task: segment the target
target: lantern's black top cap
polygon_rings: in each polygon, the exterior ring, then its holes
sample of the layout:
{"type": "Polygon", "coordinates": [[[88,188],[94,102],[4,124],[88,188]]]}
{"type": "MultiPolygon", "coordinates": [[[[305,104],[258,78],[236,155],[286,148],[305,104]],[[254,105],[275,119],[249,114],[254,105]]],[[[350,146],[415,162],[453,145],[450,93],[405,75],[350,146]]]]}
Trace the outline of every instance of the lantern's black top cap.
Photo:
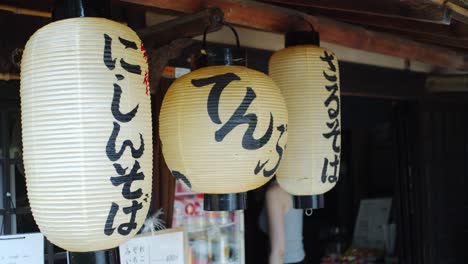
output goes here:
{"type": "Polygon", "coordinates": [[[201,68],[210,66],[223,65],[235,65],[244,66],[246,65],[246,61],[245,57],[246,51],[244,48],[225,48],[221,49],[217,48],[207,49],[204,51],[208,54],[203,54],[195,59],[193,66],[193,70],[201,68]]]}
{"type": "Polygon", "coordinates": [[[287,47],[299,45],[314,45],[319,46],[320,42],[319,33],[315,31],[292,31],[294,32],[290,32],[286,33],[285,38],[285,47],[287,47]]]}
{"type": "Polygon", "coordinates": [[[243,210],[247,208],[247,195],[244,191],[243,193],[218,194],[204,194],[204,211],[226,211],[243,210]]]}
{"type": "Polygon", "coordinates": [[[324,208],[324,196],[322,195],[306,195],[304,196],[293,196],[293,204],[294,208],[299,209],[317,209],[324,208]]]}
{"type": "Polygon", "coordinates": [[[111,4],[111,0],[55,0],[53,8],[52,15],[54,21],[78,17],[98,17],[109,18],[111,14],[110,10],[111,4]]]}

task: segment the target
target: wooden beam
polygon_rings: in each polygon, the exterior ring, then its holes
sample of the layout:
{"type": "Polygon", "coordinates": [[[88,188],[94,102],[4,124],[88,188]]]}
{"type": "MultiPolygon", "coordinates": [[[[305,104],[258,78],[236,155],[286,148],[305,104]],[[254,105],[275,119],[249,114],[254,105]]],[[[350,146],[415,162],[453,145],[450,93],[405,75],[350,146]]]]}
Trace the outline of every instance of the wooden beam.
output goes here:
{"type": "Polygon", "coordinates": [[[468,77],[465,75],[441,75],[439,76],[428,76],[426,83],[426,90],[430,93],[461,93],[459,92],[468,93],[468,77]]]}
{"type": "Polygon", "coordinates": [[[414,32],[414,33],[407,32],[399,30],[377,28],[373,27],[369,27],[369,29],[392,34],[396,35],[416,41],[424,43],[433,44],[444,47],[452,49],[456,49],[462,52],[468,52],[468,39],[459,39],[451,37],[439,36],[432,36],[427,34],[414,32]]]}
{"type": "Polygon", "coordinates": [[[151,8],[167,9],[184,13],[192,13],[208,7],[218,7],[224,11],[225,20],[233,24],[261,30],[282,33],[294,30],[306,30],[310,28],[304,21],[305,18],[312,23],[316,30],[320,32],[321,40],[353,48],[414,60],[433,65],[464,70],[468,70],[468,55],[466,54],[432,45],[423,44],[396,36],[372,31],[359,27],[316,16],[312,16],[293,10],[256,2],[250,1],[210,0],[120,0],[124,2],[131,3],[151,8]]]}
{"type": "Polygon", "coordinates": [[[307,7],[317,8],[323,10],[331,10],[347,12],[351,14],[363,14],[386,17],[399,18],[403,18],[408,20],[421,21],[448,25],[450,22],[450,11],[445,7],[440,7],[430,3],[424,2],[420,0],[411,0],[407,1],[395,0],[381,0],[377,1],[361,0],[346,1],[338,0],[316,0],[312,1],[308,0],[262,0],[262,1],[282,4],[290,6],[307,7]]]}
{"type": "MultiPolygon", "coordinates": [[[[448,0],[429,0],[429,2],[431,2],[441,8],[448,8],[452,13],[457,15],[457,17],[463,17],[468,20],[468,3],[465,2],[465,0],[450,1],[448,0]]],[[[423,1],[421,0],[412,0],[415,1],[423,1]]]]}
{"type": "MultiPolygon", "coordinates": [[[[466,25],[457,21],[452,21],[450,25],[444,25],[424,22],[404,19],[405,18],[394,18],[379,16],[368,14],[362,14],[339,11],[331,10],[323,10],[312,8],[308,8],[306,12],[312,15],[315,14],[335,19],[339,21],[356,24],[363,26],[372,26],[387,29],[398,30],[403,32],[416,33],[422,35],[437,37],[451,38],[455,40],[468,39],[468,25],[466,25]]],[[[304,11],[304,8],[300,9],[300,7],[295,7],[296,10],[304,11]]]]}
{"type": "MultiPolygon", "coordinates": [[[[352,13],[332,10],[324,10],[310,9],[308,8],[306,12],[312,15],[320,13],[318,14],[328,17],[332,17],[339,21],[360,25],[375,31],[389,33],[420,42],[429,43],[452,48],[463,49],[468,49],[468,25],[454,20],[450,25],[444,25],[414,21],[398,18],[393,18],[363,14],[352,13]]],[[[294,7],[299,10],[300,7],[294,7]]],[[[302,11],[305,9],[302,6],[302,11]]]]}
{"type": "Polygon", "coordinates": [[[0,4],[0,10],[5,11],[11,12],[18,15],[24,15],[35,16],[40,17],[51,18],[51,13],[49,12],[35,10],[27,9],[22,8],[13,6],[0,4]]]}
{"type": "Polygon", "coordinates": [[[453,19],[460,22],[467,24],[468,24],[468,17],[460,15],[461,14],[453,13],[452,16],[453,19]]]}
{"type": "Polygon", "coordinates": [[[0,80],[2,81],[19,80],[20,80],[20,75],[18,74],[4,73],[0,73],[0,80]]]}
{"type": "Polygon", "coordinates": [[[368,65],[345,62],[340,62],[340,75],[341,91],[343,96],[357,96],[373,98],[382,98],[394,100],[415,100],[423,95],[427,75],[423,73],[392,69],[368,65]]]}
{"type": "Polygon", "coordinates": [[[194,40],[187,38],[182,38],[180,39],[176,39],[167,44],[156,49],[148,49],[148,53],[150,73],[150,93],[153,95],[157,94],[162,91],[160,89],[160,81],[162,77],[164,69],[169,61],[176,58],[181,55],[184,49],[193,44],[194,40]]]}
{"type": "MultiPolygon", "coordinates": [[[[402,70],[349,62],[339,61],[340,73],[340,86],[342,96],[355,96],[373,98],[378,98],[396,100],[415,100],[424,94],[424,89],[427,73],[414,72],[409,70],[402,70]]],[[[268,72],[268,63],[269,59],[274,52],[265,50],[246,48],[245,53],[246,60],[245,66],[267,74],[268,72]]],[[[191,45],[184,50],[184,56],[177,58],[170,66],[181,67],[187,67],[187,59],[192,54],[199,54],[199,45],[191,45]]],[[[211,43],[209,46],[210,51],[215,54],[221,54],[224,48],[229,47],[234,48],[234,45],[230,45],[215,43],[211,43]]],[[[158,93],[162,94],[165,92],[158,89],[158,93]]]]}
{"type": "Polygon", "coordinates": [[[210,8],[191,14],[183,16],[142,29],[137,32],[140,37],[147,47],[157,48],[170,43],[171,41],[182,38],[192,38],[203,34],[206,28],[210,32],[218,30],[222,27],[222,21],[224,20],[223,13],[219,8],[210,8]]]}

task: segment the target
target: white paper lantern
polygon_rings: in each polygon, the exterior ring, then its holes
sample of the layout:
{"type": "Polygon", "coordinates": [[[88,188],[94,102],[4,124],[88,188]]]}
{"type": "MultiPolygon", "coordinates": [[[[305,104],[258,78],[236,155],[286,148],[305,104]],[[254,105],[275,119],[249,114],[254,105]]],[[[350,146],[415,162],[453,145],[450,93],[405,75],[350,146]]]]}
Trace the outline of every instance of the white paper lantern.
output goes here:
{"type": "Polygon", "coordinates": [[[95,251],[116,247],[137,233],[145,220],[151,199],[152,177],[152,134],[150,98],[148,88],[148,70],[146,56],[142,43],[135,32],[122,24],[101,18],[73,18],[52,23],[38,30],[29,40],[24,51],[21,68],[21,100],[24,158],[28,195],[33,215],[42,233],[53,243],[67,250],[76,252],[95,251]]]}
{"type": "Polygon", "coordinates": [[[172,84],[164,98],[160,114],[160,133],[165,161],[175,177],[182,181],[195,191],[210,194],[242,193],[263,185],[274,175],[280,164],[287,139],[287,110],[280,91],[271,78],[260,72],[239,66],[213,66],[197,70],[178,79],[172,84]]]}
{"type": "Polygon", "coordinates": [[[287,192],[299,196],[309,196],[325,193],[335,186],[339,176],[341,144],[341,112],[338,62],[334,53],[327,49],[314,45],[304,43],[318,41],[318,36],[311,32],[299,32],[288,35],[286,40],[291,44],[272,55],[269,64],[269,74],[278,85],[283,93],[289,113],[289,131],[288,144],[283,162],[277,177],[279,183],[287,192]]]}

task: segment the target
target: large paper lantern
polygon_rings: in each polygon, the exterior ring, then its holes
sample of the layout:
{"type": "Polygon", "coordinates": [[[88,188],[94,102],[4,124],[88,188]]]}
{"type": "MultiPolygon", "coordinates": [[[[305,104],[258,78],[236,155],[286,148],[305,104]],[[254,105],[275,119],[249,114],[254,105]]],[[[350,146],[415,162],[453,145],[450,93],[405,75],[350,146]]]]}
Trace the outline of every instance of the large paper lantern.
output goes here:
{"type": "Polygon", "coordinates": [[[21,69],[21,104],[25,170],[29,200],[34,218],[42,233],[53,243],[60,247],[75,252],[94,251],[116,247],[137,233],[145,220],[151,199],[152,175],[152,132],[150,99],[147,80],[148,70],[146,56],[142,43],[135,32],[122,24],[101,18],[73,18],[54,22],[38,30],[28,41],[24,51],[21,69]]]}
{"type": "Polygon", "coordinates": [[[243,209],[239,202],[248,190],[254,189],[266,183],[275,173],[282,159],[287,137],[287,112],[284,100],[279,89],[271,79],[263,73],[240,66],[214,66],[199,69],[176,80],[169,89],[163,101],[159,119],[162,148],[165,160],[173,175],[197,192],[205,193],[205,210],[224,210],[243,209]],[[228,194],[238,194],[234,197],[226,196],[228,194]]]}
{"type": "Polygon", "coordinates": [[[296,196],[296,205],[307,205],[312,206],[317,201],[313,195],[322,194],[333,188],[338,180],[340,164],[341,136],[339,72],[337,58],[333,52],[318,46],[318,32],[294,32],[286,35],[286,48],[275,53],[271,58],[269,64],[269,74],[278,85],[283,93],[289,113],[288,135],[288,144],[280,171],[277,177],[279,184],[288,192],[296,196]]]}

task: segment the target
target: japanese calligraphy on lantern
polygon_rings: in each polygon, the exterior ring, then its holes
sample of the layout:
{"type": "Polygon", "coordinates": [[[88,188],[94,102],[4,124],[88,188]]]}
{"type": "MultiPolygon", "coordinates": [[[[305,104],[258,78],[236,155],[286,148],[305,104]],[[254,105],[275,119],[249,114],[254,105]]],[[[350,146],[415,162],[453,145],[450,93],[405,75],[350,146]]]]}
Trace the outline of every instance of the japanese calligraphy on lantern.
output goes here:
{"type": "MultiPolygon", "coordinates": [[[[132,121],[138,113],[139,107],[139,102],[134,102],[130,111],[122,113],[121,104],[129,105],[122,92],[121,83],[125,83],[127,75],[142,75],[142,66],[131,62],[127,62],[125,58],[118,58],[113,56],[112,47],[113,38],[104,33],[104,43],[103,62],[109,71],[115,71],[117,64],[124,70],[115,74],[115,81],[113,84],[113,97],[110,106],[110,110],[115,120],[112,123],[113,128],[108,140],[105,150],[108,159],[112,162],[116,175],[110,177],[110,183],[116,187],[121,188],[121,194],[129,203],[121,208],[119,204],[115,202],[111,203],[110,208],[104,228],[104,234],[108,236],[112,235],[116,229],[119,234],[123,236],[129,235],[134,230],[138,232],[136,218],[138,213],[146,216],[146,211],[139,212],[143,207],[143,203],[148,203],[150,198],[148,191],[143,192],[142,188],[135,187],[134,182],[146,180],[144,172],[140,171],[141,167],[139,160],[145,153],[145,145],[144,138],[141,131],[134,131],[139,133],[139,142],[135,143],[131,140],[126,138],[122,139],[122,144],[119,149],[116,143],[120,133],[121,129],[132,129],[133,124],[132,121]],[[126,164],[127,168],[123,166],[120,160],[127,148],[133,160],[133,165],[126,164]],[[119,212],[127,215],[128,220],[115,227],[114,223],[116,216],[119,212]]],[[[125,50],[129,49],[138,50],[137,42],[118,37],[119,44],[123,46],[125,50]]],[[[146,69],[143,79],[143,83],[147,86],[147,82],[148,78],[146,69]]],[[[146,61],[146,53],[141,43],[140,48],[146,61]]],[[[148,95],[147,87],[144,94],[148,95]]]]}
{"type": "MultiPolygon", "coordinates": [[[[245,124],[249,125],[242,138],[242,148],[249,150],[256,150],[261,148],[269,142],[272,136],[274,121],[273,113],[270,112],[270,118],[268,128],[260,138],[256,139],[253,135],[258,123],[258,116],[254,113],[247,113],[252,102],[256,99],[257,95],[252,87],[246,87],[246,93],[242,101],[228,120],[223,124],[219,117],[220,105],[220,96],[223,91],[232,81],[241,80],[239,76],[234,73],[228,73],[201,79],[192,80],[192,84],[197,87],[203,87],[209,85],[213,85],[210,92],[207,102],[207,112],[212,122],[221,126],[214,134],[215,140],[220,143],[227,135],[238,126],[245,124]]],[[[285,124],[280,124],[277,128],[280,133],[277,139],[276,151],[278,155],[276,163],[270,170],[265,168],[270,160],[263,161],[259,160],[253,172],[257,175],[263,170],[263,176],[268,177],[272,176],[278,167],[282,158],[284,146],[280,146],[279,142],[286,130],[285,124]]]]}
{"type": "Polygon", "coordinates": [[[259,187],[275,174],[282,159],[287,137],[287,111],[280,91],[273,81],[262,73],[239,66],[214,66],[200,69],[184,76],[175,81],[164,98],[160,116],[160,132],[165,159],[174,176],[196,191],[206,193],[237,193],[259,187]]]}
{"type": "Polygon", "coordinates": [[[324,88],[330,93],[324,103],[324,105],[327,109],[329,120],[325,123],[327,128],[327,132],[322,134],[324,138],[329,140],[333,155],[332,157],[324,157],[322,171],[321,180],[324,184],[326,182],[335,183],[338,179],[340,161],[340,139],[341,135],[340,120],[340,101],[339,92],[337,95],[339,88],[337,81],[336,65],[334,63],[334,54],[324,51],[323,55],[319,58],[329,66],[323,72],[323,76],[328,82],[324,88]]]}
{"type": "Polygon", "coordinates": [[[277,176],[278,181],[281,187],[291,194],[303,196],[322,194],[334,187],[339,177],[341,142],[339,70],[338,60],[333,52],[311,43],[307,45],[292,45],[274,53],[269,61],[269,71],[270,75],[280,88],[284,96],[288,109],[289,120],[288,127],[288,147],[284,151],[284,157],[277,176]]]}
{"type": "Polygon", "coordinates": [[[186,256],[187,248],[187,242],[184,229],[180,228],[174,228],[172,229],[164,230],[152,233],[147,233],[138,235],[123,244],[119,246],[120,263],[125,264],[185,264],[188,260],[186,256]]]}

